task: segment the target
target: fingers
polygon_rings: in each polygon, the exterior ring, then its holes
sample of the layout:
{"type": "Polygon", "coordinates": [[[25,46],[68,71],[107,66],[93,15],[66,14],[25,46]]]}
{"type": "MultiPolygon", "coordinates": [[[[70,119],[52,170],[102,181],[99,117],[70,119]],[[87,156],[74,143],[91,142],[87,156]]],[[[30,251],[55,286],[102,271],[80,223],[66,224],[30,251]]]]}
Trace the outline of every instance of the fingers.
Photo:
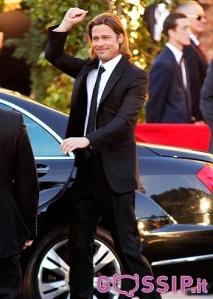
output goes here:
{"type": "Polygon", "coordinates": [[[34,240],[27,240],[22,248],[23,250],[32,245],[33,241],[34,240]]]}
{"type": "Polygon", "coordinates": [[[74,25],[82,21],[85,17],[88,12],[82,9],[80,9],[76,7],[77,8],[70,8],[66,13],[61,23],[54,31],[65,32],[70,31],[73,25],[74,25]]]}
{"type": "Polygon", "coordinates": [[[61,145],[61,149],[64,154],[65,154],[74,150],[75,148],[75,143],[74,138],[68,138],[64,140],[61,145]]]}
{"type": "Polygon", "coordinates": [[[76,7],[74,8],[70,8],[68,11],[68,13],[69,17],[73,18],[77,16],[82,16],[80,15],[85,14],[85,11],[87,14],[87,11],[83,10],[84,9],[80,9],[76,7]]]}
{"type": "Polygon", "coordinates": [[[82,21],[88,12],[89,11],[82,10],[84,9],[74,8],[70,8],[67,13],[68,18],[73,20],[74,19],[75,19],[80,22],[81,21],[82,21]]]}
{"type": "Polygon", "coordinates": [[[32,245],[33,241],[34,240],[29,240],[25,242],[25,244],[27,247],[32,245]]]}
{"type": "Polygon", "coordinates": [[[80,21],[82,21],[86,16],[88,12],[89,11],[84,11],[84,12],[80,18],[80,21]]]}
{"type": "Polygon", "coordinates": [[[64,140],[61,145],[61,149],[64,154],[71,152],[78,148],[84,148],[88,146],[89,144],[89,140],[87,138],[83,137],[72,137],[64,140]]]}

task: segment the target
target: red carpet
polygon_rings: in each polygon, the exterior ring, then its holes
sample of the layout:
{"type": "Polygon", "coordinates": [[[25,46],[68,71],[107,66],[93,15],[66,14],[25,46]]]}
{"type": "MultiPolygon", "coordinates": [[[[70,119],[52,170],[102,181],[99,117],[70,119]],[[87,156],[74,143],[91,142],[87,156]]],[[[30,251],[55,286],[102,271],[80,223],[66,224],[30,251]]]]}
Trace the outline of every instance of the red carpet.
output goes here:
{"type": "Polygon", "coordinates": [[[141,142],[154,144],[174,146],[191,149],[204,151],[208,151],[208,146],[210,138],[210,130],[206,124],[164,124],[138,124],[135,132],[136,140],[141,142]]]}

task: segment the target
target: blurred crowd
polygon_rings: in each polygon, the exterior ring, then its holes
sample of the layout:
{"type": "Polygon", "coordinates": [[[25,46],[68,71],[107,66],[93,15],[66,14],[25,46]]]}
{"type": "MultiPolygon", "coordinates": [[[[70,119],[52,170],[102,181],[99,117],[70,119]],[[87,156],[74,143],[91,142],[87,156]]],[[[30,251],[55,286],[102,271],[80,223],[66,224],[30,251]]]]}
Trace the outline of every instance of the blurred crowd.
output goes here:
{"type": "MultiPolygon", "coordinates": [[[[177,6],[175,10],[169,13],[163,6],[156,5],[152,6],[151,10],[145,15],[149,24],[150,31],[154,40],[160,40],[161,37],[160,32],[167,37],[167,42],[163,50],[154,60],[150,72],[150,79],[148,96],[148,100],[146,106],[146,121],[149,123],[179,123],[198,124],[206,121],[213,133],[213,62],[211,62],[208,70],[208,64],[206,56],[202,49],[200,38],[205,30],[207,24],[207,20],[205,12],[202,6],[197,1],[187,1],[182,4],[177,6]],[[155,21],[156,15],[160,17],[155,21]],[[158,24],[158,29],[156,30],[156,24],[158,24]]],[[[213,152],[213,145],[211,141],[210,148],[210,152],[213,152]]]]}

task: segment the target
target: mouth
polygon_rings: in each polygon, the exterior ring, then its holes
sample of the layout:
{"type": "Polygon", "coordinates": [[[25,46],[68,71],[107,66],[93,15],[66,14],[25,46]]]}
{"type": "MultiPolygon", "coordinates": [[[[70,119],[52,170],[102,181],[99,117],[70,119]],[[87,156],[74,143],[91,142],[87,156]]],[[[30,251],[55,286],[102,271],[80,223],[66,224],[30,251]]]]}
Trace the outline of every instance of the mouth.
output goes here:
{"type": "Polygon", "coordinates": [[[105,52],[108,50],[106,49],[96,49],[96,51],[100,53],[105,52]]]}

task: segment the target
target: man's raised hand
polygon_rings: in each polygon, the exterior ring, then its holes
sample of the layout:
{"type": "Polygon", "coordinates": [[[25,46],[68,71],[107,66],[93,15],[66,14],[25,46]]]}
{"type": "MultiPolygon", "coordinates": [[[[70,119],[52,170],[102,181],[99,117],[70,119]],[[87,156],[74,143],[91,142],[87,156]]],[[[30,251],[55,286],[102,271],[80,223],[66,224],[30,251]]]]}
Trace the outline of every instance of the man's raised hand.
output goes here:
{"type": "Polygon", "coordinates": [[[60,25],[54,31],[62,32],[66,32],[70,30],[74,24],[81,23],[87,14],[89,12],[82,9],[76,7],[74,8],[70,8],[66,13],[60,25]]]}

